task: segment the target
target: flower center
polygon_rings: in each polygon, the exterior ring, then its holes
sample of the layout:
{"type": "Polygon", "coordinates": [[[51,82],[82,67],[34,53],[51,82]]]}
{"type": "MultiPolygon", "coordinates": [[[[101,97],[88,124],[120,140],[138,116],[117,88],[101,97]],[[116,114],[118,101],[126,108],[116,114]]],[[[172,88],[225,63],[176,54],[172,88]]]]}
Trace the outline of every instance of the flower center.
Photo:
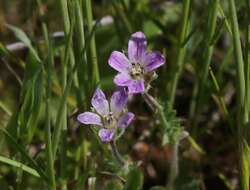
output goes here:
{"type": "Polygon", "coordinates": [[[116,127],[117,123],[117,121],[113,113],[114,112],[109,112],[109,114],[103,117],[103,119],[104,127],[108,129],[112,129],[116,127]]]}
{"type": "Polygon", "coordinates": [[[133,79],[139,80],[143,78],[144,70],[144,68],[140,65],[142,64],[132,62],[131,65],[132,63],[132,67],[130,71],[130,74],[133,79]]]}

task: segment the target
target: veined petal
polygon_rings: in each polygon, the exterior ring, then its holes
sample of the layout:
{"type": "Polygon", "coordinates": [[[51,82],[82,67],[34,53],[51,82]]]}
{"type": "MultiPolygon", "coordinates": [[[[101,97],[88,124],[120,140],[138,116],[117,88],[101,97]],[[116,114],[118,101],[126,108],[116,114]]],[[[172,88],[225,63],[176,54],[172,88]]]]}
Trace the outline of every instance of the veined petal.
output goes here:
{"type": "Polygon", "coordinates": [[[132,112],[127,112],[129,113],[124,114],[120,119],[118,122],[118,128],[124,128],[128,127],[131,122],[132,122],[135,116],[132,112]]]}
{"type": "Polygon", "coordinates": [[[128,44],[128,56],[130,60],[130,61],[135,62],[139,62],[144,56],[146,52],[147,43],[146,38],[143,32],[137,32],[132,34],[128,44]]]}
{"type": "Polygon", "coordinates": [[[144,60],[145,64],[144,68],[146,72],[149,72],[154,70],[159,67],[165,63],[165,59],[162,54],[161,54],[158,52],[151,52],[153,53],[149,53],[145,56],[144,60]]]}
{"type": "Polygon", "coordinates": [[[120,73],[116,75],[114,79],[114,83],[119,86],[128,86],[128,85],[132,80],[130,75],[126,73],[120,73]]]}
{"type": "Polygon", "coordinates": [[[130,62],[129,61],[126,56],[122,53],[117,51],[113,51],[110,56],[108,62],[111,67],[120,72],[128,72],[128,71],[131,66],[130,62]]]}
{"type": "Polygon", "coordinates": [[[111,110],[114,114],[118,114],[121,113],[124,108],[126,104],[128,99],[128,95],[125,89],[123,87],[121,90],[114,92],[111,98],[111,110]]]}
{"type": "Polygon", "coordinates": [[[92,98],[91,103],[92,105],[95,109],[100,115],[107,115],[109,112],[109,105],[104,93],[102,91],[100,88],[97,88],[92,98]]]}
{"type": "Polygon", "coordinates": [[[115,131],[114,130],[106,129],[102,128],[104,129],[100,129],[98,133],[99,136],[102,142],[110,142],[112,139],[114,135],[115,131]]]}
{"type": "Polygon", "coordinates": [[[128,88],[129,94],[132,94],[141,93],[145,91],[144,82],[143,80],[133,80],[133,82],[132,80],[130,84],[129,82],[128,88]]]}
{"type": "Polygon", "coordinates": [[[82,113],[77,116],[77,120],[82,123],[85,124],[89,124],[102,126],[102,124],[100,116],[94,113],[90,112],[86,112],[82,113]]]}

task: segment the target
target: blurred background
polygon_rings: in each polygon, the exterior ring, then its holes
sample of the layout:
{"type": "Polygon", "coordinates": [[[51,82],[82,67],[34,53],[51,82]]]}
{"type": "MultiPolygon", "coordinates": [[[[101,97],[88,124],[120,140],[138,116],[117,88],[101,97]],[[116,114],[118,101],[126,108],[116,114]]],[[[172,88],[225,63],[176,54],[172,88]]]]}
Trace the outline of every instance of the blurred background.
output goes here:
{"type": "MultiPolygon", "coordinates": [[[[211,0],[192,0],[188,20],[188,31],[184,42],[185,50],[184,63],[175,95],[175,100],[173,105],[174,111],[169,110],[169,118],[173,125],[176,122],[189,132],[192,138],[188,138],[181,141],[179,151],[179,175],[177,179],[176,188],[181,190],[210,189],[228,190],[239,189],[237,151],[235,124],[236,100],[235,77],[236,73],[231,35],[227,1],[219,1],[217,12],[215,31],[212,38],[208,36],[211,5],[211,0]],[[204,54],[209,37],[213,47],[207,77],[203,84],[198,84],[202,77],[205,63],[204,54]],[[202,94],[196,95],[202,89],[202,94]]],[[[44,98],[45,92],[44,84],[45,78],[37,69],[37,65],[33,63],[29,48],[26,44],[20,43],[20,36],[7,25],[12,25],[23,31],[41,59],[46,51],[42,29],[42,21],[46,22],[53,42],[54,54],[54,62],[52,74],[51,114],[52,128],[56,125],[57,112],[60,108],[59,99],[62,95],[61,73],[63,68],[61,62],[65,49],[64,26],[61,11],[58,1],[53,0],[44,2],[38,8],[37,2],[32,0],[0,0],[0,118],[0,127],[7,129],[15,139],[42,168],[46,165],[45,158],[45,102],[44,98]],[[39,8],[44,12],[42,17],[39,12],[39,8]]],[[[131,34],[137,31],[144,31],[148,41],[148,48],[158,50],[166,56],[166,64],[157,70],[158,78],[152,84],[151,94],[167,105],[170,99],[174,75],[178,69],[177,63],[180,46],[179,39],[181,31],[183,10],[183,0],[96,0],[92,2],[93,17],[97,23],[94,30],[98,63],[102,88],[109,97],[115,88],[112,81],[116,72],[108,66],[107,61],[112,50],[127,51],[127,43],[131,34]]],[[[92,97],[93,89],[88,87],[89,91],[83,102],[79,101],[78,95],[83,89],[73,86],[67,99],[68,127],[63,140],[67,147],[66,158],[57,157],[55,165],[56,171],[63,174],[57,176],[58,184],[62,184],[69,189],[88,189],[92,179],[96,180],[96,189],[119,189],[120,180],[104,173],[111,168],[115,172],[117,167],[112,161],[112,156],[108,149],[108,145],[100,143],[91,127],[83,126],[76,122],[76,112],[89,110],[89,101],[87,97],[92,97]]],[[[149,189],[155,186],[164,186],[167,178],[173,151],[171,145],[162,143],[162,133],[157,115],[150,110],[141,97],[139,94],[130,100],[129,109],[136,114],[136,119],[119,141],[118,146],[122,155],[127,158],[139,163],[141,175],[144,179],[142,183],[145,190],[149,189]]],[[[18,167],[12,167],[5,163],[0,162],[0,189],[44,189],[44,184],[40,182],[38,178],[24,172],[18,167]]],[[[27,163],[9,141],[1,133],[0,142],[0,155],[27,163]]],[[[236,4],[240,29],[244,30],[246,19],[246,8],[243,0],[237,0],[236,4]]],[[[77,49],[78,34],[73,30],[73,47],[77,49]]],[[[86,21],[82,25],[87,30],[86,21]]],[[[62,189],[63,185],[58,185],[58,189],[62,189]]],[[[74,9],[68,11],[74,12],[74,9]]]]}

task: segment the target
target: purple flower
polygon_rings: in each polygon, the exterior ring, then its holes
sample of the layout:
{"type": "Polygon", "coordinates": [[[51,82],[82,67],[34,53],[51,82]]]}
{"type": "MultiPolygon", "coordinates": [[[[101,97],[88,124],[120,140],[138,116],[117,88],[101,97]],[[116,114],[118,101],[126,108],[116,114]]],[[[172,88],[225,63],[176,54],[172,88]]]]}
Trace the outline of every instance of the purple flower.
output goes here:
{"type": "Polygon", "coordinates": [[[95,113],[91,112],[85,112],[78,115],[77,120],[82,123],[84,124],[88,124],[97,125],[101,127],[98,134],[102,141],[104,142],[108,142],[112,140],[117,129],[121,128],[119,129],[125,128],[131,123],[134,118],[134,114],[130,112],[124,113],[124,109],[126,105],[128,99],[128,95],[124,88],[118,91],[114,92],[109,103],[106,98],[105,95],[101,89],[97,88],[92,98],[91,103],[94,109],[95,113]]]}
{"type": "Polygon", "coordinates": [[[147,42],[144,33],[140,32],[135,32],[131,37],[128,44],[128,59],[126,55],[118,51],[113,51],[108,61],[109,65],[113,68],[119,72],[114,79],[114,83],[119,86],[127,86],[130,94],[139,93],[144,92],[152,78],[154,72],[153,71],[165,63],[165,60],[162,54],[154,51],[152,52],[147,52],[146,48],[147,46],[147,42]]]}

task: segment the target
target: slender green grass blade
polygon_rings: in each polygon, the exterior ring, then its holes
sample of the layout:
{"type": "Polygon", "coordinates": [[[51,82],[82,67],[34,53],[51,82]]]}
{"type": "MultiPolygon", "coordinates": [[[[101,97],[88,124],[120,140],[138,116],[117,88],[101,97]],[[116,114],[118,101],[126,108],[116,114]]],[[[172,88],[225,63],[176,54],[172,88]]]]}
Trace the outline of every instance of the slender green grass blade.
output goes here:
{"type": "Polygon", "coordinates": [[[20,29],[12,25],[7,24],[7,26],[13,33],[14,31],[15,36],[26,45],[28,46],[32,54],[36,59],[39,63],[41,61],[36,51],[32,45],[30,40],[26,34],[20,29]]]}
{"type": "Polygon", "coordinates": [[[49,183],[49,180],[45,173],[39,166],[34,159],[29,156],[25,150],[20,143],[16,142],[15,138],[10,135],[12,134],[8,133],[5,129],[1,129],[0,127],[0,131],[4,134],[7,139],[11,141],[16,150],[21,153],[21,154],[28,162],[31,166],[33,168],[37,171],[40,176],[44,181],[45,182],[49,183]]]}
{"type": "Polygon", "coordinates": [[[24,171],[36,177],[39,177],[40,179],[40,176],[38,172],[34,169],[22,163],[8,158],[0,155],[0,162],[7,164],[11,166],[19,168],[24,171]]]}

